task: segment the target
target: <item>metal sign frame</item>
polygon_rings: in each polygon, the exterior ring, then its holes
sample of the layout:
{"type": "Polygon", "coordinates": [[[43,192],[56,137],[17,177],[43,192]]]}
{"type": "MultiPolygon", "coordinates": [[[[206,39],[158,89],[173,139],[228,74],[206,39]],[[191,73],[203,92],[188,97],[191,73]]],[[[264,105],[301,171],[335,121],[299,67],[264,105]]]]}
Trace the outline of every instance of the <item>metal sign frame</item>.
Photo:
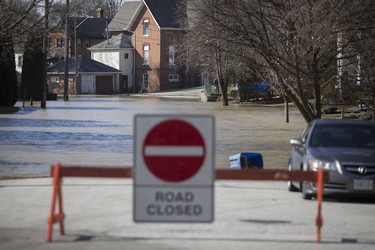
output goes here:
{"type": "Polygon", "coordinates": [[[209,115],[171,115],[165,114],[161,115],[145,114],[140,115],[136,115],[134,119],[134,145],[133,206],[133,220],[136,222],[212,222],[214,218],[214,186],[215,172],[214,168],[215,140],[214,136],[215,128],[215,121],[213,116],[209,115]],[[147,166],[144,159],[143,150],[145,139],[150,131],[159,124],[171,120],[179,120],[187,123],[193,126],[200,134],[205,144],[205,153],[201,168],[189,179],[177,182],[169,182],[161,179],[154,175],[147,166]]]}

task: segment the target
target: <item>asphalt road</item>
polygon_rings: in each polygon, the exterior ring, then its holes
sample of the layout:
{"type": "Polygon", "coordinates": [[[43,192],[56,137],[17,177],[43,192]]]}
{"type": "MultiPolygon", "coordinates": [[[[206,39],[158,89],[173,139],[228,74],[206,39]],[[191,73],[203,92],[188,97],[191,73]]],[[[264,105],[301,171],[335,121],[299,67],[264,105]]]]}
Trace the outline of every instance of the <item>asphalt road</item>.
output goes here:
{"type": "Polygon", "coordinates": [[[65,178],[63,182],[63,203],[66,216],[65,223],[66,235],[60,235],[55,223],[52,242],[46,243],[47,221],[50,208],[52,189],[50,178],[37,178],[35,179],[0,180],[0,198],[2,202],[0,209],[0,249],[144,249],[306,249],[375,249],[375,211],[373,202],[328,200],[323,203],[323,217],[322,242],[317,245],[315,220],[317,205],[317,201],[304,201],[299,193],[291,193],[286,190],[286,184],[282,182],[244,181],[215,181],[214,223],[133,223],[133,184],[131,179],[99,179],[65,178]]]}

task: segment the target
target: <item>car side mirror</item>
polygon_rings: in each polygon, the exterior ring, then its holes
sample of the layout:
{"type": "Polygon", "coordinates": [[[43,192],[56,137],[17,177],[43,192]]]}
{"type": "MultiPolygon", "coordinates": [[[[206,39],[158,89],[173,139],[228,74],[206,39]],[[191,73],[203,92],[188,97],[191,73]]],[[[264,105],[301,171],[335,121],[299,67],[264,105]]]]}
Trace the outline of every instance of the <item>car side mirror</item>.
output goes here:
{"type": "Polygon", "coordinates": [[[302,140],[300,139],[291,139],[290,142],[291,145],[296,146],[302,146],[303,144],[302,140]]]}

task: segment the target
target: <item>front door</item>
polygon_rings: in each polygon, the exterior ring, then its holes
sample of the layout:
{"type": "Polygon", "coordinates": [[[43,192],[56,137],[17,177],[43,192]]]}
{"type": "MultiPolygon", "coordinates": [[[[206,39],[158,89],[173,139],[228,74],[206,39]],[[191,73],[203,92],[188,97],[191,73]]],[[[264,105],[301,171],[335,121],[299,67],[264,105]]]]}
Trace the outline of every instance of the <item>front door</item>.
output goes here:
{"type": "Polygon", "coordinates": [[[122,80],[120,84],[120,93],[124,93],[128,92],[128,75],[123,75],[122,78],[122,80]]]}

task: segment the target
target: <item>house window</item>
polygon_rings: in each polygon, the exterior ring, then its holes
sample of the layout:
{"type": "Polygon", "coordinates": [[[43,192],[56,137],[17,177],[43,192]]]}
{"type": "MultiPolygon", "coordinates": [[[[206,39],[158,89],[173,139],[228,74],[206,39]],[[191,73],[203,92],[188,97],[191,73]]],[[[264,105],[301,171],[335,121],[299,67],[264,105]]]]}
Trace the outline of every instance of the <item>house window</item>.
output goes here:
{"type": "Polygon", "coordinates": [[[148,86],[148,74],[143,74],[143,88],[146,88],[147,90],[148,86]]]}
{"type": "Polygon", "coordinates": [[[47,46],[48,48],[52,48],[52,45],[53,43],[51,38],[48,38],[48,40],[47,44],[48,42],[47,46]]]}
{"type": "Polygon", "coordinates": [[[129,59],[129,53],[124,53],[124,59],[129,59]]]}
{"type": "Polygon", "coordinates": [[[143,65],[149,65],[149,45],[144,45],[143,48],[143,65]]]}
{"type": "Polygon", "coordinates": [[[175,82],[179,81],[179,75],[177,74],[169,74],[169,81],[171,82],[175,82]]]}
{"type": "Polygon", "coordinates": [[[175,63],[175,49],[173,45],[170,45],[169,48],[169,65],[174,65],[175,63]]]}
{"type": "Polygon", "coordinates": [[[82,42],[80,38],[78,38],[77,41],[77,48],[81,48],[82,44],[82,42]]]}
{"type": "Polygon", "coordinates": [[[51,77],[51,83],[59,83],[59,77],[51,77]]]}
{"type": "Polygon", "coordinates": [[[143,23],[143,36],[149,36],[149,20],[144,20],[143,23]]]}
{"type": "Polygon", "coordinates": [[[64,48],[65,47],[65,43],[64,38],[58,38],[57,41],[57,48],[64,48]]]}

